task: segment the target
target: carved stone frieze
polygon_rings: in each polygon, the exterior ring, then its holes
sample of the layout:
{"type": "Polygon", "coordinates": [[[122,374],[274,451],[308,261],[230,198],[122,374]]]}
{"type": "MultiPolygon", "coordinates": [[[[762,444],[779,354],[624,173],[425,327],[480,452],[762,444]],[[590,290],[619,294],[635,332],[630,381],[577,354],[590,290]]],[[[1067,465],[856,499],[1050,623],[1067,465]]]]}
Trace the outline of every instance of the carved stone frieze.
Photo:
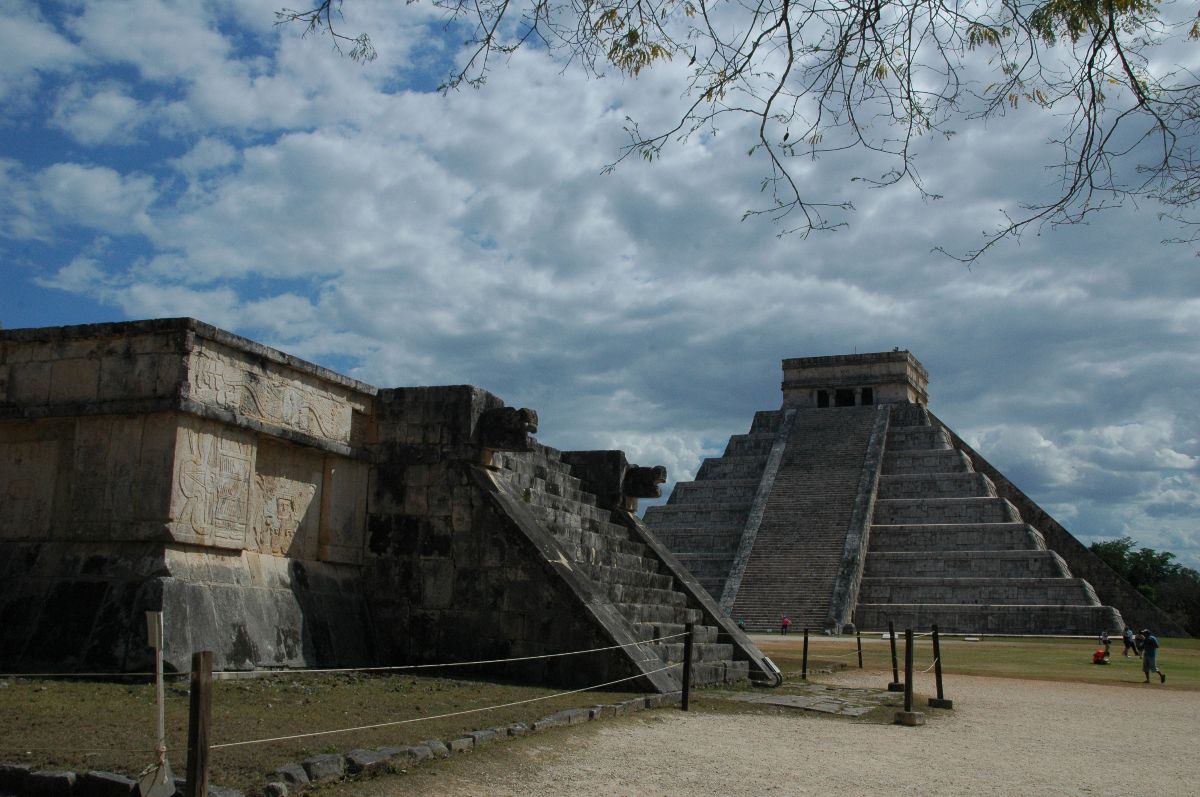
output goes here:
{"type": "Polygon", "coordinates": [[[285,372],[246,361],[233,352],[214,345],[193,351],[189,371],[190,396],[195,401],[249,418],[324,439],[342,443],[350,443],[354,405],[344,397],[313,383],[309,377],[285,372]]]}

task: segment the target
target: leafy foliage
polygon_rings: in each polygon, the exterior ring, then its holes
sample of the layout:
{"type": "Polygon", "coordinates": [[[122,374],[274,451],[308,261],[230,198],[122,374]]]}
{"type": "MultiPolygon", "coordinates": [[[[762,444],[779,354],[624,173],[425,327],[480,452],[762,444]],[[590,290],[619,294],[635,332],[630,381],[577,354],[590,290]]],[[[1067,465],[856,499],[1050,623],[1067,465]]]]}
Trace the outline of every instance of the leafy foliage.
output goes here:
{"type": "Polygon", "coordinates": [[[1095,542],[1089,548],[1110,567],[1136,587],[1140,592],[1174,617],[1194,636],[1200,636],[1200,573],[1176,562],[1174,553],[1157,551],[1147,547],[1135,549],[1136,541],[1127,536],[1120,539],[1095,542]]]}
{"type": "MultiPolygon", "coordinates": [[[[756,0],[739,4],[708,0],[428,0],[447,14],[451,23],[471,30],[460,66],[444,83],[444,90],[483,85],[494,57],[530,44],[559,52],[566,62],[597,76],[610,69],[634,77],[659,62],[686,61],[688,69],[678,121],[666,129],[645,131],[632,119],[626,127],[629,139],[613,166],[632,155],[655,160],[666,147],[698,133],[715,133],[724,121],[750,117],[756,128],[749,155],[764,159],[766,206],[748,210],[747,215],[766,214],[802,234],[841,227],[852,204],[815,195],[794,177],[790,160],[860,150],[863,163],[886,163],[882,172],[853,178],[871,187],[908,183],[927,199],[939,198],[925,187],[915,160],[916,142],[927,135],[953,136],[957,123],[975,123],[1026,108],[1045,112],[1059,124],[1060,184],[1053,200],[1027,205],[962,258],[968,261],[1031,225],[1074,223],[1122,201],[1150,198],[1166,205],[1168,215],[1190,224],[1185,214],[1200,198],[1200,180],[1195,141],[1200,131],[1200,83],[1191,70],[1173,64],[1190,60],[1189,44],[1200,32],[1190,8],[1148,0],[756,0]]],[[[308,12],[280,11],[281,19],[334,33],[332,12],[342,0],[327,0],[308,12]]],[[[374,52],[364,34],[350,55],[374,52]]]]}

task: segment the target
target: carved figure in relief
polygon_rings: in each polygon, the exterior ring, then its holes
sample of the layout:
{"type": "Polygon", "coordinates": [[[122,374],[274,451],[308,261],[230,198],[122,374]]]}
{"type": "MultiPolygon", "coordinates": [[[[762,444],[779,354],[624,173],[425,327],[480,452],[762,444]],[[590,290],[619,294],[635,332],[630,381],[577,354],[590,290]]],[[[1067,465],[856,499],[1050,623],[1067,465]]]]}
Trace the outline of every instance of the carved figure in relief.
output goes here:
{"type": "Polygon", "coordinates": [[[281,555],[289,554],[309,506],[316,492],[315,485],[259,475],[257,481],[259,494],[263,496],[255,526],[255,538],[259,552],[281,555]]]}
{"type": "Polygon", "coordinates": [[[177,487],[184,500],[176,519],[198,536],[215,535],[223,539],[239,541],[244,537],[247,517],[252,450],[250,445],[222,439],[193,430],[186,430],[186,455],[181,457],[176,480],[177,487]]]}

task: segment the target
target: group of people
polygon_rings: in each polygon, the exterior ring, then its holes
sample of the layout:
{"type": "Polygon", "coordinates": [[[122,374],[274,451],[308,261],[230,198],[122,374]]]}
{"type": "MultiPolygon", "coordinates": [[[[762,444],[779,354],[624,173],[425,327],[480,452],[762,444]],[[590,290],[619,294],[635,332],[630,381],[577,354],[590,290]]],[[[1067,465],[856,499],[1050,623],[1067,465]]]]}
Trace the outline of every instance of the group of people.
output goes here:
{"type": "MultiPolygon", "coordinates": [[[[1145,676],[1144,683],[1149,683],[1151,673],[1158,674],[1161,683],[1165,683],[1165,674],[1157,667],[1157,656],[1160,645],[1156,636],[1148,628],[1135,633],[1131,627],[1125,626],[1122,636],[1124,645],[1123,656],[1128,658],[1132,650],[1134,656],[1142,658],[1142,669],[1145,676]]],[[[1093,654],[1093,664],[1109,664],[1111,642],[1107,630],[1101,632],[1099,642],[1103,647],[1093,654]]]]}

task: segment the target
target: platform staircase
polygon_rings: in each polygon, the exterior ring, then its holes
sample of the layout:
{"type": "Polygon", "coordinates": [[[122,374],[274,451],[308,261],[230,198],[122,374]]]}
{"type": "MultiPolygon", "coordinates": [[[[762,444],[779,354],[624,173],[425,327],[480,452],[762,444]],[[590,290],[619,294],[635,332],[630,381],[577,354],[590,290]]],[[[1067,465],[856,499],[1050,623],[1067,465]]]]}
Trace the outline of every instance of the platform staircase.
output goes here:
{"type": "Polygon", "coordinates": [[[731,436],[722,456],[703,460],[694,481],[678,482],[666,505],[647,507],[644,521],[717,602],[721,601],[773,447],[785,413],[778,411],[757,412],[748,434],[731,436]]]}
{"type": "Polygon", "coordinates": [[[558,450],[536,443],[531,452],[496,452],[493,462],[498,484],[515,498],[527,504],[539,523],[551,532],[561,546],[562,554],[610,600],[637,639],[642,640],[667,664],[681,664],[685,646],[679,637],[688,622],[696,624],[692,672],[694,685],[744,682],[750,675],[749,663],[736,657],[733,643],[721,639],[724,635],[716,624],[706,624],[704,612],[694,606],[686,593],[677,588],[678,577],[661,558],[609,509],[599,506],[595,495],[585,492],[558,450]]]}
{"type": "Polygon", "coordinates": [[[974,470],[969,456],[953,447],[948,431],[933,423],[920,405],[902,405],[894,409],[880,474],[854,623],[860,628],[885,629],[889,620],[899,627],[927,628],[936,623],[945,632],[1065,634],[1091,633],[1120,627],[1121,619],[1115,609],[1103,606],[1086,580],[1073,577],[1062,557],[1047,548],[1040,531],[1023,521],[1016,507],[998,496],[990,479],[974,470]]]}

